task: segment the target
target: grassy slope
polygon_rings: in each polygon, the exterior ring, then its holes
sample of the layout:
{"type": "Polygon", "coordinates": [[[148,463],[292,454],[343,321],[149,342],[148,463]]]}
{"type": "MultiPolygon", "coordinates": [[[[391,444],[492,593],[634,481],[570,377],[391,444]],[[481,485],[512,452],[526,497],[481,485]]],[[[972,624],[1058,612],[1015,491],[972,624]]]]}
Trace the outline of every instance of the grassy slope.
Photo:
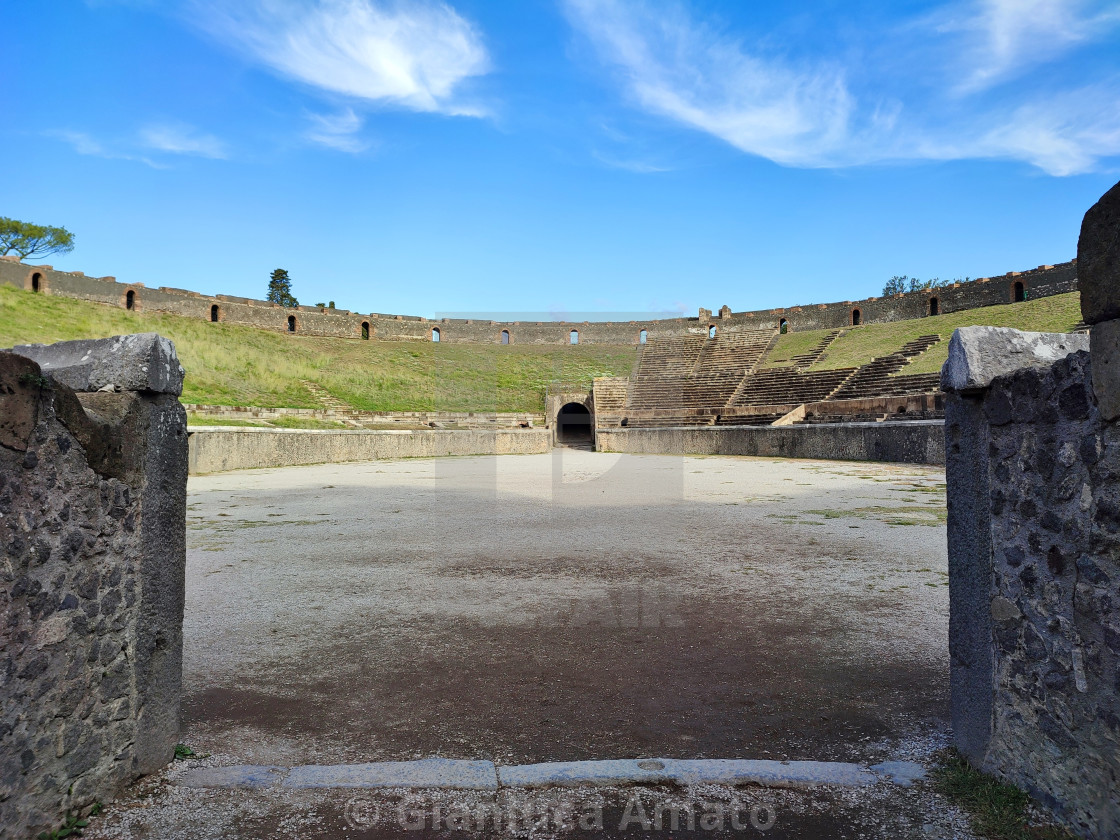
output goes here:
{"type": "MultiPolygon", "coordinates": [[[[1077,292],[1020,303],[988,307],[914,320],[864,325],[847,331],[830,347],[824,358],[810,369],[819,370],[858,366],[899,349],[907,342],[927,334],[940,334],[943,340],[902,370],[905,374],[938,372],[947,357],[949,338],[956,327],[979,325],[1002,326],[1030,331],[1053,332],[1067,332],[1079,322],[1081,318],[1079,296],[1077,292]]],[[[780,364],[796,354],[806,352],[818,344],[830,330],[814,330],[781,336],[766,366],[780,364]]]]}
{"type": "Polygon", "coordinates": [[[272,407],[322,407],[300,382],[305,379],[319,384],[345,403],[366,410],[450,410],[542,411],[544,385],[553,380],[589,384],[593,376],[629,376],[637,350],[629,346],[500,346],[362,341],[296,336],[157,313],[135,313],[97,304],[35,294],[0,285],[0,347],[151,331],[158,332],[174,341],[187,374],[183,402],[272,407]]]}

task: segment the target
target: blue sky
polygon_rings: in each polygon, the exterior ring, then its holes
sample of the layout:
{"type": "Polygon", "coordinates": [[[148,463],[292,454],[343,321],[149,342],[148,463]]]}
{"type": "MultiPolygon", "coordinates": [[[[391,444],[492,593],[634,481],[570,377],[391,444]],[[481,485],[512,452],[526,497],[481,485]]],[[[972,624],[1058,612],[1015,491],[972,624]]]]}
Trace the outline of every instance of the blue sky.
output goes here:
{"type": "Polygon", "coordinates": [[[74,253],[52,259],[56,267],[148,283],[262,298],[272,268],[288,268],[301,303],[331,300],[354,310],[426,315],[457,312],[687,312],[729,304],[734,311],[874,296],[892,274],[942,278],[992,275],[1073,258],[1081,215],[1120,175],[1120,0],[1015,0],[754,2],[603,0],[404,2],[369,0],[7,0],[0,16],[0,84],[5,93],[0,138],[7,164],[0,188],[0,215],[69,227],[78,237],[74,253]]]}

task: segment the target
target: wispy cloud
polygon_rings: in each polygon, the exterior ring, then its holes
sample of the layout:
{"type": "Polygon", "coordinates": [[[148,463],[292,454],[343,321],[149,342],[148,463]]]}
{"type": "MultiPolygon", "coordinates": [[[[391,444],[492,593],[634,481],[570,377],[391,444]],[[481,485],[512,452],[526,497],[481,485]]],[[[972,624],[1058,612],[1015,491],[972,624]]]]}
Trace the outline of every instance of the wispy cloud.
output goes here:
{"type": "Polygon", "coordinates": [[[935,30],[958,40],[959,47],[955,70],[960,74],[956,92],[967,93],[984,89],[1007,80],[1032,67],[1052,60],[1081,44],[1106,37],[1111,29],[1120,23],[1120,8],[1115,3],[1096,0],[970,0],[941,9],[928,19],[935,30]]]}
{"type": "Polygon", "coordinates": [[[610,154],[595,150],[591,152],[596,160],[608,167],[641,174],[657,173],[671,171],[672,167],[665,166],[639,159],[616,157],[610,154]]]}
{"type": "Polygon", "coordinates": [[[416,111],[478,116],[485,110],[462,99],[460,89],[465,80],[489,71],[489,59],[479,31],[447,4],[425,0],[409,3],[380,3],[366,0],[194,0],[189,4],[192,22],[223,42],[280,73],[323,90],[381,104],[391,104],[416,111]]]}
{"type": "Polygon", "coordinates": [[[186,124],[155,124],[144,127],[140,132],[140,140],[143,146],[160,152],[194,156],[216,159],[223,159],[228,156],[225,146],[220,140],[212,135],[203,133],[187,125],[186,124]]]}
{"type": "Polygon", "coordinates": [[[852,105],[841,70],[824,67],[802,68],[762,59],[750,53],[741,41],[725,36],[702,23],[692,21],[682,7],[654,7],[622,0],[566,0],[565,7],[573,24],[590,38],[602,59],[620,69],[629,95],[640,107],[715,135],[744,151],[787,164],[811,164],[846,134],[852,105]]]}
{"type": "Polygon", "coordinates": [[[228,155],[225,144],[213,135],[200,132],[188,125],[175,123],[162,123],[145,126],[134,134],[107,140],[95,137],[86,132],[71,130],[52,130],[44,132],[45,136],[60,140],[70,145],[78,154],[109,159],[137,161],[157,169],[169,168],[164,161],[168,155],[182,155],[203,157],[213,159],[226,159],[228,155]]]}
{"type": "Polygon", "coordinates": [[[797,58],[796,43],[784,55],[771,37],[765,53],[713,24],[697,19],[682,2],[667,5],[638,0],[561,0],[569,21],[593,47],[599,61],[613,67],[628,99],[642,110],[717,137],[740,150],[787,166],[836,167],[899,160],[994,158],[1026,161],[1056,176],[1092,171],[1105,159],[1120,154],[1120,65],[1091,85],[1048,78],[1045,84],[994,87],[1105,35],[1120,22],[1120,7],[1091,0],[956,0],[931,16],[867,34],[855,50],[797,58]]]}
{"type": "Polygon", "coordinates": [[[358,132],[362,129],[364,122],[353,110],[348,108],[336,114],[307,114],[312,126],[305,133],[306,138],[313,143],[337,150],[354,154],[365,151],[372,145],[369,141],[359,136],[358,132]]]}
{"type": "Polygon", "coordinates": [[[78,154],[109,159],[136,161],[157,169],[167,168],[145,156],[136,154],[123,149],[112,148],[84,132],[69,130],[49,130],[44,132],[45,136],[62,141],[70,145],[78,154]]]}

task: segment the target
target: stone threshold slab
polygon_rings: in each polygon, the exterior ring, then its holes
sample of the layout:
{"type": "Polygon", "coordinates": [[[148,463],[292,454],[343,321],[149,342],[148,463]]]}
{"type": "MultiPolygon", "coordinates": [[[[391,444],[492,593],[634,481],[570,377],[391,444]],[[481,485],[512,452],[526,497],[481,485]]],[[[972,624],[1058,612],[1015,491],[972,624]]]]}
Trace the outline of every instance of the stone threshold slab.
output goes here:
{"type": "Polygon", "coordinates": [[[177,784],[197,788],[287,789],[368,788],[451,789],[494,791],[500,788],[530,788],[664,784],[687,786],[697,784],[752,785],[764,787],[803,788],[821,785],[864,787],[885,781],[906,787],[924,776],[924,768],[915,762],[884,762],[867,768],[854,763],[830,762],[723,759],[631,759],[540,763],[499,767],[488,761],[433,759],[413,761],[339,765],[307,765],[290,768],[252,765],[190,768],[177,784]]]}

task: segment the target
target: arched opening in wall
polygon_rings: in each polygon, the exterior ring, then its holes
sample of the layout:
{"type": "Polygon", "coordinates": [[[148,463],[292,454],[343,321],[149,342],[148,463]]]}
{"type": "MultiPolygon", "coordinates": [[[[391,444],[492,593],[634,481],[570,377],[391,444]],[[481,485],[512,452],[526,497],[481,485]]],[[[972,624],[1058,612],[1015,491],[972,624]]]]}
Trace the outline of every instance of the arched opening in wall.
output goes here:
{"type": "Polygon", "coordinates": [[[441,334],[439,328],[432,328],[431,333],[431,341],[436,343],[440,342],[441,338],[441,334]]]}
{"type": "Polygon", "coordinates": [[[854,308],[851,313],[851,326],[857,326],[861,324],[861,312],[858,308],[854,308]]]}
{"type": "Polygon", "coordinates": [[[39,293],[41,290],[41,285],[42,275],[39,273],[33,273],[31,280],[31,289],[33,293],[39,293]]]}
{"type": "Polygon", "coordinates": [[[361,325],[361,338],[364,340],[368,340],[370,337],[370,326],[369,322],[364,321],[361,325]]]}
{"type": "Polygon", "coordinates": [[[126,309],[131,311],[135,309],[136,295],[133,290],[130,290],[126,293],[125,302],[126,309]]]}
{"type": "Polygon", "coordinates": [[[296,332],[297,326],[297,321],[295,315],[290,315],[287,319],[287,327],[288,331],[293,333],[296,332]]]}
{"type": "Polygon", "coordinates": [[[210,313],[210,321],[215,323],[219,321],[220,317],[220,310],[219,305],[215,304],[211,306],[210,313]]]}
{"type": "Polygon", "coordinates": [[[647,330],[643,329],[639,331],[639,344],[646,344],[648,339],[648,334],[647,330]]]}
{"type": "Polygon", "coordinates": [[[587,407],[580,403],[566,403],[558,413],[556,422],[557,440],[563,443],[589,443],[592,438],[591,414],[587,407]]]}
{"type": "Polygon", "coordinates": [[[502,330],[501,333],[500,343],[504,345],[510,344],[510,334],[508,330],[502,330]]]}
{"type": "Polygon", "coordinates": [[[781,318],[779,325],[779,332],[783,335],[788,333],[789,329],[789,324],[786,318],[781,318]]]}
{"type": "Polygon", "coordinates": [[[579,336],[578,331],[574,329],[570,331],[569,340],[571,345],[577,345],[579,342],[579,336]]]}
{"type": "Polygon", "coordinates": [[[935,316],[939,314],[939,300],[936,296],[929,298],[929,316],[935,316]]]}
{"type": "Polygon", "coordinates": [[[1013,285],[1012,290],[1012,302],[1022,302],[1026,300],[1026,291],[1024,283],[1020,281],[1016,281],[1013,285]]]}

